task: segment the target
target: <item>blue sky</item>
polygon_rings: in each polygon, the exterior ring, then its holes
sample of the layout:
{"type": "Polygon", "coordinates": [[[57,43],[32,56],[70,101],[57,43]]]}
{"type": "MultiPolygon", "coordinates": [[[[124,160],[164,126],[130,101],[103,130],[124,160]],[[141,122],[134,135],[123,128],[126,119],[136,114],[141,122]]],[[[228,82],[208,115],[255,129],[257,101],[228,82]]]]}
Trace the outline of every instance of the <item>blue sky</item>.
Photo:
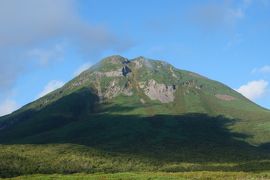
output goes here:
{"type": "Polygon", "coordinates": [[[164,60],[178,68],[193,71],[226,84],[235,89],[262,106],[270,108],[270,0],[195,0],[191,1],[167,0],[132,1],[116,0],[56,0],[1,0],[0,5],[0,73],[0,115],[6,114],[61,86],[80,72],[98,61],[102,58],[114,54],[118,54],[130,58],[141,56],[164,60]]]}

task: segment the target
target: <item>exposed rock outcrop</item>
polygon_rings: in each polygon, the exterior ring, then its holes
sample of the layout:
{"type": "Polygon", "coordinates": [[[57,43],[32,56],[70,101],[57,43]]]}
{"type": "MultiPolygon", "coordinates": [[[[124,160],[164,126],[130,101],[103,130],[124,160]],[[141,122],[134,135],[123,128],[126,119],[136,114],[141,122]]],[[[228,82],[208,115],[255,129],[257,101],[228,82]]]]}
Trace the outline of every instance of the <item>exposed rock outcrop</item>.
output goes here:
{"type": "Polygon", "coordinates": [[[140,101],[142,104],[145,104],[145,100],[141,98],[140,101]]]}
{"type": "Polygon", "coordinates": [[[142,61],[136,60],[134,62],[135,64],[135,68],[138,69],[142,68],[143,64],[142,61]]]}
{"type": "Polygon", "coordinates": [[[113,55],[115,56],[112,56],[105,58],[105,62],[106,60],[113,64],[117,64],[121,63],[125,61],[127,61],[129,60],[123,57],[118,55],[113,55]]]}
{"type": "Polygon", "coordinates": [[[130,68],[126,65],[122,68],[122,75],[126,77],[128,74],[132,72],[130,68]]]}
{"type": "Polygon", "coordinates": [[[110,84],[106,89],[105,94],[104,92],[104,97],[110,99],[115,97],[119,95],[121,91],[121,89],[118,84],[116,80],[112,80],[114,81],[110,82],[110,84]]]}
{"type": "Polygon", "coordinates": [[[95,77],[104,77],[102,76],[109,77],[119,77],[123,76],[122,73],[122,69],[120,69],[115,71],[101,72],[95,72],[92,74],[97,76],[95,77]]]}
{"type": "Polygon", "coordinates": [[[232,101],[236,99],[235,97],[229,95],[223,94],[216,94],[215,96],[219,99],[225,101],[232,101]]]}
{"type": "Polygon", "coordinates": [[[171,67],[170,66],[170,71],[172,75],[172,77],[177,78],[178,78],[178,77],[175,73],[173,68],[171,67]]]}
{"type": "Polygon", "coordinates": [[[174,93],[176,90],[176,86],[172,85],[173,86],[169,86],[164,84],[160,84],[156,82],[156,81],[152,79],[146,83],[145,82],[141,82],[139,83],[139,87],[143,89],[144,93],[152,100],[158,100],[163,103],[166,103],[173,102],[175,98],[174,93]]]}
{"type": "Polygon", "coordinates": [[[120,86],[119,82],[117,81],[119,80],[114,79],[114,80],[110,82],[109,86],[102,90],[100,86],[97,87],[98,93],[98,94],[101,98],[110,99],[111,99],[118,96],[118,95],[123,94],[127,96],[131,96],[133,95],[132,88],[128,85],[124,86],[120,86]]]}

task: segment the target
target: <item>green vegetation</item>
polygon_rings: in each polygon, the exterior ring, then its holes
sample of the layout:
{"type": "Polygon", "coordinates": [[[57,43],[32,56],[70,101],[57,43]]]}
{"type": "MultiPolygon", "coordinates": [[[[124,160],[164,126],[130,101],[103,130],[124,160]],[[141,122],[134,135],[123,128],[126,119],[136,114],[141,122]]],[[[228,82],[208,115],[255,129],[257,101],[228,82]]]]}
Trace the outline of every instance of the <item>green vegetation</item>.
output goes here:
{"type": "MultiPolygon", "coordinates": [[[[180,153],[186,153],[188,157],[192,153],[198,157],[188,158],[185,160],[180,160],[183,155],[175,154],[168,154],[166,157],[165,154],[151,153],[147,151],[143,153],[111,152],[85,146],[72,144],[47,144],[45,145],[2,145],[0,149],[1,158],[0,167],[1,177],[10,177],[31,174],[56,174],[91,173],[107,173],[128,172],[132,172],[135,174],[142,174],[145,172],[153,172],[149,174],[154,175],[163,172],[163,174],[173,173],[182,172],[179,176],[188,172],[195,172],[192,174],[199,174],[203,171],[214,172],[213,174],[221,175],[221,173],[235,175],[239,174],[250,175],[263,174],[262,172],[269,170],[270,166],[270,160],[264,160],[263,157],[257,157],[252,156],[248,157],[237,157],[233,154],[228,158],[236,158],[230,160],[219,156],[219,161],[211,158],[210,156],[206,157],[206,155],[190,148],[180,153]]],[[[213,155],[211,151],[209,155],[213,155]]],[[[226,148],[223,152],[226,153],[226,148]]]]}
{"type": "Polygon", "coordinates": [[[241,95],[224,85],[191,72],[176,69],[161,61],[154,61],[140,57],[129,62],[125,58],[114,56],[105,59],[100,63],[84,72],[61,88],[9,115],[0,118],[0,177],[10,177],[26,175],[18,178],[49,178],[57,177],[65,179],[85,177],[92,178],[152,179],[175,178],[224,178],[269,178],[270,162],[269,144],[270,138],[270,112],[249,101],[241,95]],[[165,104],[158,100],[151,100],[140,84],[150,80],[154,80],[168,89],[168,86],[174,87],[174,101],[165,104]],[[126,62],[132,71],[126,77],[114,73],[123,67],[126,62]],[[121,91],[118,95],[102,99],[100,94],[115,93],[121,91]],[[57,175],[31,175],[35,174],[73,174],[76,173],[87,173],[63,176],[57,175]],[[125,92],[125,90],[132,92],[132,96],[125,92]],[[107,74],[101,74],[105,72],[114,72],[107,74]]]}
{"type": "Polygon", "coordinates": [[[50,175],[33,175],[23,176],[15,178],[11,178],[14,180],[38,180],[42,179],[47,180],[55,179],[72,180],[120,180],[118,179],[125,180],[135,180],[139,179],[144,180],[184,180],[189,179],[200,180],[204,180],[229,179],[233,180],[236,179],[243,179],[247,180],[252,179],[269,179],[270,177],[270,173],[260,173],[230,172],[206,172],[202,171],[204,172],[197,172],[175,173],[163,173],[159,172],[155,173],[151,172],[139,173],[128,173],[100,174],[84,174],[62,175],[56,175],[58,174],[50,175]]]}

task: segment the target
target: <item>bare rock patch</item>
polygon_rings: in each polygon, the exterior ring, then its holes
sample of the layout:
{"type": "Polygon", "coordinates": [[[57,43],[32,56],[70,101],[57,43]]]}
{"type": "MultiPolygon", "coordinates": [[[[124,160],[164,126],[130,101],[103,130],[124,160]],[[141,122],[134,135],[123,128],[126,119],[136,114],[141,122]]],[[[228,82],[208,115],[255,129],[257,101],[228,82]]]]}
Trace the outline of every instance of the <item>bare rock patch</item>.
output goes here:
{"type": "Polygon", "coordinates": [[[101,72],[94,72],[93,75],[95,75],[95,76],[100,78],[101,77],[105,77],[103,76],[108,77],[121,77],[122,75],[122,68],[120,69],[115,71],[101,72]]]}
{"type": "Polygon", "coordinates": [[[219,99],[225,101],[232,101],[236,99],[235,97],[229,95],[223,94],[216,94],[215,96],[219,99]]]}
{"type": "Polygon", "coordinates": [[[142,88],[143,89],[145,94],[152,100],[158,100],[163,103],[166,103],[173,102],[175,98],[174,93],[176,91],[176,87],[174,85],[170,86],[164,84],[160,84],[156,82],[156,81],[152,79],[146,83],[140,82],[139,84],[140,88],[142,88]]]}
{"type": "Polygon", "coordinates": [[[133,95],[132,88],[128,86],[126,87],[122,87],[120,86],[118,81],[116,80],[111,81],[107,88],[103,90],[104,92],[102,93],[100,88],[99,91],[101,92],[100,94],[103,94],[104,98],[107,99],[111,99],[118,96],[118,95],[123,94],[127,96],[131,96],[133,95]]]}

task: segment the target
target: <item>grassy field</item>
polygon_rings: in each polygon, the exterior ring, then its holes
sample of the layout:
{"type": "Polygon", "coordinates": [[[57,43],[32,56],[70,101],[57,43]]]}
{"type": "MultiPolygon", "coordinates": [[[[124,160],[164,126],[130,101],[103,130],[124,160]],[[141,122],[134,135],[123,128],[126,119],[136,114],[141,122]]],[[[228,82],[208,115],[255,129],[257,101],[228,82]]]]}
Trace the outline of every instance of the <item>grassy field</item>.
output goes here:
{"type": "Polygon", "coordinates": [[[61,175],[56,174],[50,175],[43,175],[39,174],[35,175],[21,176],[9,179],[16,180],[50,180],[54,179],[73,180],[138,180],[136,179],[145,180],[184,180],[188,179],[201,180],[209,180],[213,179],[214,180],[218,179],[227,180],[249,180],[270,179],[270,172],[255,173],[235,172],[211,172],[204,171],[200,172],[194,172],[172,173],[167,173],[159,172],[155,173],[151,172],[137,173],[121,173],[107,174],[101,173],[103,174],[83,174],[61,175]]]}
{"type": "MultiPolygon", "coordinates": [[[[270,160],[265,156],[258,157],[258,153],[249,155],[245,154],[241,155],[242,151],[240,150],[228,155],[225,154],[229,150],[224,149],[223,153],[219,152],[214,156],[209,149],[209,153],[205,152],[201,152],[197,149],[188,148],[178,153],[166,152],[146,153],[146,149],[144,153],[128,152],[110,152],[95,148],[91,148],[83,145],[67,144],[48,144],[44,145],[0,145],[0,177],[5,178],[9,178],[26,175],[37,174],[65,174],[84,173],[88,174],[103,173],[107,174],[101,175],[96,174],[95,176],[102,176],[114,177],[123,176],[123,178],[136,176],[141,177],[147,176],[152,177],[166,176],[187,177],[194,178],[199,175],[207,177],[209,176],[218,177],[223,175],[228,177],[232,176],[255,177],[263,176],[267,177],[269,175],[261,172],[268,172],[270,168],[270,160]],[[232,159],[226,159],[227,156],[232,159]],[[186,155],[186,159],[182,158],[186,155]],[[150,173],[143,173],[145,172],[152,172],[150,173]],[[121,173],[119,174],[112,174],[114,173],[121,173]],[[125,172],[129,172],[127,175],[125,172]]],[[[69,178],[68,175],[63,177],[69,178]]],[[[93,175],[89,175],[88,179],[93,175]]],[[[34,176],[34,178],[39,176],[34,176]]]]}

